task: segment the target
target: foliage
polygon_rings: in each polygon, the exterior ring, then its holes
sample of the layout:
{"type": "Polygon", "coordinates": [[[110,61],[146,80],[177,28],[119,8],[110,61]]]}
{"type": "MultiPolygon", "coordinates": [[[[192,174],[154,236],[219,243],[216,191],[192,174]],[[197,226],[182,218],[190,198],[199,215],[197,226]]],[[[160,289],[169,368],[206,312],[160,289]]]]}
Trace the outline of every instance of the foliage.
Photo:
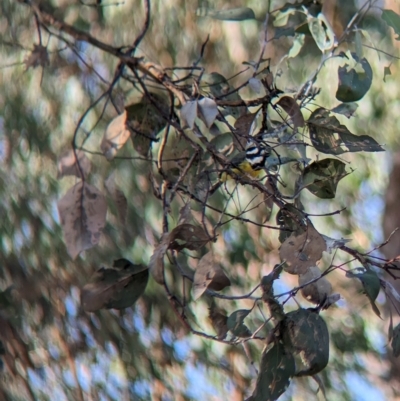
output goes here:
{"type": "MultiPolygon", "coordinates": [[[[319,1],[304,0],[256,10],[247,5],[220,9],[202,5],[191,11],[181,4],[181,12],[198,23],[230,24],[254,26],[263,39],[251,58],[237,61],[214,72],[218,51],[207,35],[194,53],[163,37],[166,46],[152,49],[151,32],[161,35],[152,19],[162,15],[163,2],[143,1],[143,13],[135,16],[135,36],[118,27],[118,19],[105,16],[108,8],[117,14],[120,4],[88,4],[73,2],[43,4],[28,0],[14,0],[2,7],[12,28],[5,55],[20,55],[27,32],[31,32],[30,52],[23,62],[28,77],[41,73],[41,97],[28,109],[23,91],[8,94],[9,112],[4,114],[3,162],[22,186],[3,201],[2,213],[22,215],[20,235],[3,237],[4,289],[0,292],[1,352],[14,387],[3,391],[4,397],[47,398],[35,381],[50,381],[48,370],[40,380],[40,366],[69,366],[71,379],[51,392],[62,391],[71,399],[83,399],[86,392],[115,399],[105,380],[88,385],[77,366],[96,365],[104,372],[102,351],[113,364],[114,376],[124,376],[124,385],[116,384],[125,397],[164,399],[204,399],[199,389],[187,391],[193,378],[184,373],[190,364],[184,347],[190,347],[197,370],[207,365],[221,392],[227,391],[229,377],[241,400],[277,400],[293,380],[310,389],[300,377],[313,377],[323,392],[333,391],[329,360],[331,353],[332,369],[343,369],[335,353],[351,349],[332,318],[342,295],[333,292],[331,276],[336,283],[338,273],[362,290],[377,319],[382,315],[376,303],[381,288],[390,299],[400,297],[381,274],[397,277],[396,261],[379,258],[373,250],[347,246],[348,240],[328,237],[332,232],[319,229],[313,217],[341,218],[347,211],[314,213],[318,204],[324,208],[340,194],[342,182],[357,174],[349,165],[356,152],[383,152],[383,147],[368,133],[354,133],[348,120],[357,118],[358,103],[370,92],[377,72],[373,69],[376,53],[363,54],[371,36],[382,37],[380,32],[363,25],[369,17],[398,33],[400,16],[390,9],[373,14],[374,1],[368,1],[353,14],[342,16],[347,21],[340,32],[333,28],[319,1]],[[330,64],[336,68],[337,86],[331,90],[324,83],[324,68],[330,64]],[[37,337],[36,357],[31,356],[26,343],[31,332],[37,337]],[[26,109],[21,120],[8,117],[22,104],[26,109]],[[167,60],[168,67],[150,60],[147,51],[167,60]],[[296,299],[298,293],[315,306],[308,309],[296,299]],[[240,73],[223,76],[223,69],[233,70],[243,62],[240,73]],[[283,55],[275,56],[281,40],[288,44],[283,55]],[[57,179],[48,170],[57,157],[57,179]],[[36,235],[43,244],[40,253],[33,248],[36,235]],[[41,127],[45,115],[50,120],[46,134],[41,127]],[[276,294],[280,280],[291,286],[276,294]],[[41,196],[39,205],[29,194],[33,190],[41,196]],[[307,78],[295,73],[308,65],[307,78]],[[66,85],[53,86],[59,77],[66,85]],[[60,225],[53,224],[57,209],[60,225]],[[30,22],[27,31],[18,26],[30,22]],[[11,140],[18,131],[18,143],[11,140]],[[200,346],[195,337],[204,339],[200,346]],[[20,381],[25,389],[17,390],[20,381]]],[[[394,354],[398,356],[398,327],[391,322],[390,338],[394,354]]],[[[366,341],[360,343],[360,352],[372,351],[362,328],[348,328],[366,341]]],[[[13,177],[1,172],[3,186],[10,185],[13,177]]],[[[177,27],[165,24],[173,37],[177,27]]],[[[390,66],[385,65],[384,78],[391,74],[390,66]]],[[[6,233],[15,221],[8,219],[6,233]]],[[[362,372],[363,366],[350,367],[362,372]]]]}

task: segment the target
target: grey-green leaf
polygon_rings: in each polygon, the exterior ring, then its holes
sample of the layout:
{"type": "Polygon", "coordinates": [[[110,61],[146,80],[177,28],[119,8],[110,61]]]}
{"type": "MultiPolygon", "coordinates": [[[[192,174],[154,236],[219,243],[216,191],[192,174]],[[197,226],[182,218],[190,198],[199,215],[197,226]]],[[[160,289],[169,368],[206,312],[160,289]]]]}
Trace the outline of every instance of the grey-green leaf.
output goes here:
{"type": "Polygon", "coordinates": [[[228,329],[236,336],[241,337],[247,337],[251,336],[251,333],[249,329],[245,326],[243,322],[245,318],[251,311],[252,310],[241,309],[243,310],[238,310],[234,312],[228,317],[227,324],[228,329]]]}
{"type": "Polygon", "coordinates": [[[400,16],[392,10],[383,10],[382,15],[382,19],[386,22],[388,26],[392,27],[394,30],[396,35],[399,35],[394,39],[399,40],[400,40],[400,16]]]}
{"type": "Polygon", "coordinates": [[[336,94],[337,99],[343,102],[354,102],[363,98],[370,88],[372,82],[373,74],[372,69],[366,58],[359,59],[355,53],[352,53],[352,56],[356,62],[360,65],[362,72],[358,69],[352,68],[347,64],[338,68],[339,85],[336,94]]]}
{"type": "Polygon", "coordinates": [[[306,167],[303,174],[303,183],[304,187],[316,196],[320,198],[327,199],[334,198],[336,193],[337,183],[347,174],[345,170],[345,164],[341,161],[337,159],[331,159],[327,159],[319,160],[306,167]]]}
{"type": "Polygon", "coordinates": [[[393,354],[396,358],[397,357],[400,355],[400,324],[398,324],[393,330],[393,335],[391,345],[393,350],[393,354]]]}
{"type": "Polygon", "coordinates": [[[374,139],[367,135],[362,135],[358,136],[351,133],[346,126],[342,125],[336,117],[330,115],[329,110],[318,108],[311,115],[307,123],[309,127],[311,141],[314,147],[319,151],[324,153],[338,155],[347,152],[356,152],[363,151],[372,152],[385,151],[374,139]]]}
{"type": "Polygon", "coordinates": [[[310,376],[319,372],[327,366],[329,358],[329,334],[327,326],[324,320],[314,310],[298,309],[287,314],[285,319],[281,324],[281,330],[285,347],[289,351],[296,357],[296,376],[310,376]]]}
{"type": "Polygon", "coordinates": [[[248,401],[273,401],[278,399],[286,390],[290,383],[290,379],[295,373],[295,362],[292,354],[286,351],[282,343],[278,342],[267,352],[263,352],[260,366],[260,370],[258,375],[255,389],[248,401]]]}

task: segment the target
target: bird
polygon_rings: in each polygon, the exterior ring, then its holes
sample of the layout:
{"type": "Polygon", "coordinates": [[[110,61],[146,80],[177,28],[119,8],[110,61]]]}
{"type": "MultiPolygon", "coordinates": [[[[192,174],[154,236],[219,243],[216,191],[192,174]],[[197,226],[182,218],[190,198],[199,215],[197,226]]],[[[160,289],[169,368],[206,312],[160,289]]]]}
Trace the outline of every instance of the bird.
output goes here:
{"type": "MultiPolygon", "coordinates": [[[[271,147],[267,144],[254,138],[249,140],[246,145],[245,150],[233,157],[228,167],[233,173],[239,176],[246,175],[256,179],[261,175],[265,168],[266,159],[271,155],[271,147]]],[[[223,172],[221,175],[221,181],[224,182],[233,178],[229,173],[223,172]]]]}

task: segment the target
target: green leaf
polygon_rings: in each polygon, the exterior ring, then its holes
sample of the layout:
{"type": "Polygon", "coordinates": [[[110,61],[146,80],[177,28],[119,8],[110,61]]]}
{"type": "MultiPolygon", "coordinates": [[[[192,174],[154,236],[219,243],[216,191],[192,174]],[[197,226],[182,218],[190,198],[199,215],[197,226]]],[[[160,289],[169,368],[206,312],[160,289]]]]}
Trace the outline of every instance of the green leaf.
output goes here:
{"type": "Polygon", "coordinates": [[[346,126],[342,125],[336,117],[330,116],[329,110],[318,108],[311,115],[307,122],[309,127],[311,141],[314,147],[319,151],[324,153],[338,155],[347,152],[354,152],[363,151],[372,152],[385,151],[374,139],[367,135],[363,135],[357,136],[351,133],[346,126]],[[344,146],[348,149],[342,147],[344,146]]]}
{"type": "Polygon", "coordinates": [[[348,271],[346,274],[347,277],[354,278],[358,278],[361,282],[363,286],[364,291],[370,301],[373,310],[378,317],[381,317],[380,310],[375,306],[375,301],[380,291],[380,280],[377,274],[373,270],[361,268],[354,269],[361,272],[355,273],[352,271],[348,271]]]}
{"type": "Polygon", "coordinates": [[[337,184],[345,175],[346,177],[345,164],[341,160],[327,158],[313,163],[305,168],[303,175],[303,186],[316,196],[320,198],[327,199],[334,198],[336,193],[337,184]]]}
{"type": "Polygon", "coordinates": [[[382,14],[382,18],[387,24],[389,26],[394,29],[396,35],[399,35],[394,39],[399,40],[400,40],[400,16],[392,10],[383,10],[382,14]]]}
{"type": "Polygon", "coordinates": [[[243,310],[238,310],[234,312],[228,317],[227,324],[228,329],[236,336],[241,337],[247,337],[251,336],[251,332],[250,331],[243,323],[243,322],[245,318],[251,311],[252,310],[241,309],[243,310]]]}
{"type": "Polygon", "coordinates": [[[301,34],[296,34],[294,39],[293,42],[292,46],[289,51],[287,57],[290,58],[295,58],[300,52],[304,45],[305,41],[305,35],[301,34]]]}
{"type": "Polygon", "coordinates": [[[396,358],[397,357],[400,355],[400,324],[398,324],[393,330],[393,335],[391,345],[393,350],[393,354],[396,358]]]}
{"type": "Polygon", "coordinates": [[[332,48],[334,44],[335,39],[334,34],[328,23],[326,21],[323,14],[319,14],[317,18],[310,18],[308,22],[309,29],[319,49],[323,52],[332,48]]]}
{"type": "Polygon", "coordinates": [[[248,401],[270,401],[277,400],[286,390],[290,383],[290,379],[295,373],[295,362],[293,357],[290,353],[286,351],[282,343],[278,342],[268,351],[263,353],[260,365],[260,370],[258,375],[255,389],[248,401]]]}
{"type": "Polygon", "coordinates": [[[242,21],[251,19],[255,19],[255,15],[253,10],[248,7],[242,7],[223,10],[218,11],[202,7],[204,8],[199,8],[196,12],[197,15],[202,17],[207,16],[215,19],[227,21],[242,21]]]}
{"type": "Polygon", "coordinates": [[[333,112],[337,114],[341,114],[347,117],[348,118],[352,117],[358,107],[358,104],[356,103],[342,103],[340,104],[331,110],[331,112],[333,112]]]}
{"type": "Polygon", "coordinates": [[[298,309],[287,314],[285,320],[281,323],[280,328],[283,336],[283,340],[286,350],[294,355],[296,359],[296,376],[310,376],[319,372],[327,366],[329,358],[329,334],[327,326],[324,320],[314,310],[298,309]]]}
{"type": "Polygon", "coordinates": [[[357,63],[356,68],[353,68],[346,64],[342,67],[338,68],[339,85],[336,93],[336,97],[339,101],[346,102],[354,102],[360,100],[369,90],[372,82],[373,74],[371,67],[366,58],[362,58],[361,61],[355,53],[352,53],[352,57],[357,63]]]}

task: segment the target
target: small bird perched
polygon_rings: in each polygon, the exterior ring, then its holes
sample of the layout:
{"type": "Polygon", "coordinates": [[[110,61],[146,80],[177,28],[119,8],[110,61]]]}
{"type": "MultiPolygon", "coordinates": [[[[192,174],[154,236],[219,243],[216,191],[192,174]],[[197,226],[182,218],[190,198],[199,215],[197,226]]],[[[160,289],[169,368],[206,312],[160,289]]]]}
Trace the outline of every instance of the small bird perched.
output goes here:
{"type": "MultiPolygon", "coordinates": [[[[253,178],[258,178],[264,170],[266,159],[271,155],[271,147],[263,141],[259,141],[255,139],[252,139],[247,142],[245,150],[236,155],[230,162],[230,167],[233,173],[237,174],[238,176],[247,175],[253,178]]],[[[234,177],[225,172],[221,176],[221,181],[224,182],[234,177]]]]}

